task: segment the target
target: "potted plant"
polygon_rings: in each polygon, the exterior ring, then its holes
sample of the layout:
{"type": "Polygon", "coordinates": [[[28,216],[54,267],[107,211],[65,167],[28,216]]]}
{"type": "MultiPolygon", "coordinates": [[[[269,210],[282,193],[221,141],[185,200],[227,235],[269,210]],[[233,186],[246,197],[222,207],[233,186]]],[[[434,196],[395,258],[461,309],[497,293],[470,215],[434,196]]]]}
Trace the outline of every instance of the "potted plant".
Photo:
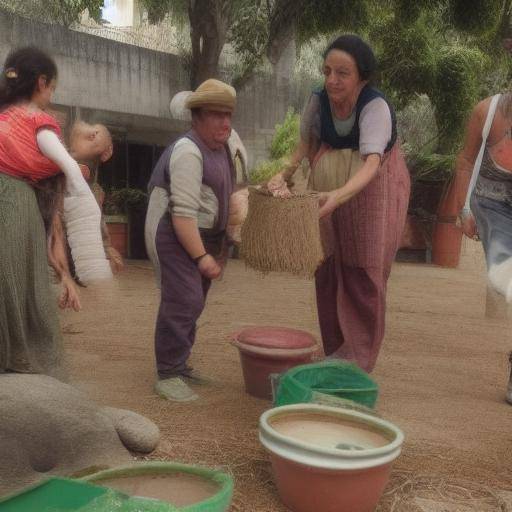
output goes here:
{"type": "Polygon", "coordinates": [[[432,151],[410,152],[407,156],[408,167],[411,174],[411,194],[406,225],[402,242],[402,247],[409,249],[420,249],[427,250],[427,260],[430,260],[428,255],[431,251],[436,260],[440,248],[438,232],[438,224],[447,217],[442,213],[446,208],[443,207],[445,197],[450,186],[454,164],[455,155],[451,154],[446,155],[436,153],[432,151]]]}
{"type": "Polygon", "coordinates": [[[130,218],[134,213],[138,213],[146,207],[148,199],[148,195],[143,191],[135,188],[123,187],[124,188],[112,189],[106,194],[104,206],[105,219],[113,247],[118,250],[123,257],[129,256],[130,248],[130,218]]]}

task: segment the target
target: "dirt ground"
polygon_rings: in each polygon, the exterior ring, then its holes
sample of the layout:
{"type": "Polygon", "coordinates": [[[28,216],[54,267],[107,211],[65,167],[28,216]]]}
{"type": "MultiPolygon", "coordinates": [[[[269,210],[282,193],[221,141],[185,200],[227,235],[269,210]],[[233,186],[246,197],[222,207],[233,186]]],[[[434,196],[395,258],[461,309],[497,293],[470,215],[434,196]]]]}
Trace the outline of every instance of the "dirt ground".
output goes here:
{"type": "MultiPolygon", "coordinates": [[[[267,455],[258,443],[258,417],[271,403],[245,395],[237,351],[228,342],[230,333],[246,325],[263,324],[290,326],[307,330],[318,336],[313,282],[286,275],[263,276],[245,268],[243,262],[232,259],[222,281],[215,283],[210,293],[207,308],[200,321],[192,363],[213,382],[207,387],[197,388],[201,400],[184,404],[166,402],[153,394],[154,377],[153,328],[158,305],[158,294],[148,262],[131,262],[112,287],[105,289],[87,289],[82,292],[83,310],[80,314],[65,312],[61,318],[73,382],[100,403],[134,410],[154,420],[161,428],[162,440],[152,458],[223,467],[233,473],[236,483],[233,511],[286,511],[277,496],[267,455]]],[[[504,393],[508,376],[507,355],[511,347],[510,322],[485,318],[485,277],[479,248],[475,245],[467,251],[460,269],[452,270],[417,264],[396,264],[389,283],[387,334],[374,376],[380,387],[377,412],[402,428],[406,436],[403,453],[396,462],[391,480],[379,510],[385,512],[397,510],[401,496],[411,491],[411,482],[415,481],[418,495],[422,493],[421,485],[439,490],[441,483],[451,483],[462,495],[460,508],[421,508],[417,510],[455,511],[512,510],[500,504],[471,508],[475,498],[494,497],[496,490],[512,490],[512,438],[511,434],[512,408],[504,402],[504,393]]]]}

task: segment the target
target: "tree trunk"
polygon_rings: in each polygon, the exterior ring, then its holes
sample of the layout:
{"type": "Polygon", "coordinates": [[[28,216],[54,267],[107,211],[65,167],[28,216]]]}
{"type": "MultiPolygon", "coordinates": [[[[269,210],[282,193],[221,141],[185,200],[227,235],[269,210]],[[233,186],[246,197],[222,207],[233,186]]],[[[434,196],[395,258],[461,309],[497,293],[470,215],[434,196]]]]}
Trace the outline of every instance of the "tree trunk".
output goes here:
{"type": "Polygon", "coordinates": [[[272,62],[273,71],[278,83],[289,82],[293,74],[297,55],[295,24],[289,26],[286,36],[280,37],[279,44],[279,51],[274,54],[272,62]]]}
{"type": "Polygon", "coordinates": [[[306,3],[304,0],[278,0],[275,4],[270,18],[269,33],[269,40],[267,50],[267,56],[270,62],[274,65],[278,63],[282,55],[289,47],[291,42],[295,41],[296,31],[297,19],[306,3]]]}
{"type": "Polygon", "coordinates": [[[230,20],[230,0],[189,0],[189,13],[192,49],[191,77],[191,86],[193,90],[207,78],[219,78],[219,58],[225,43],[230,20]]]}

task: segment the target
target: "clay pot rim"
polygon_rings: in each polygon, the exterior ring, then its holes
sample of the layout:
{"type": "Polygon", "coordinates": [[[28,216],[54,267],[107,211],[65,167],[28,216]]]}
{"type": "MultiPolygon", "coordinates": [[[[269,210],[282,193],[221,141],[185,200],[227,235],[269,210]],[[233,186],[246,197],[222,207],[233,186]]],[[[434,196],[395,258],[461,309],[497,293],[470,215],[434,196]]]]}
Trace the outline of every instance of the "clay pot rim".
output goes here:
{"type": "Polygon", "coordinates": [[[297,349],[269,348],[245,344],[236,339],[231,341],[231,344],[246,354],[266,357],[274,359],[299,359],[307,355],[310,355],[318,350],[318,346],[316,345],[309,347],[297,349]]]}
{"type": "Polygon", "coordinates": [[[390,463],[400,455],[404,437],[403,432],[391,422],[357,411],[315,404],[294,404],[274,408],[264,412],[260,418],[260,427],[259,438],[264,447],[273,454],[302,465],[310,466],[324,469],[343,470],[365,469],[390,463]],[[333,416],[342,417],[352,420],[360,420],[364,424],[380,427],[395,436],[393,440],[385,446],[381,447],[355,451],[321,447],[280,434],[270,425],[269,420],[275,416],[288,413],[288,412],[321,413],[333,416]]]}
{"type": "Polygon", "coordinates": [[[237,330],[230,335],[230,340],[236,342],[243,344],[245,346],[263,348],[261,349],[284,350],[304,350],[310,348],[318,348],[318,344],[317,340],[313,335],[306,331],[286,326],[257,325],[249,325],[237,330]],[[252,329],[280,329],[295,332],[302,335],[306,335],[311,340],[311,344],[307,346],[295,348],[272,347],[261,345],[247,343],[239,339],[242,333],[252,329]]]}

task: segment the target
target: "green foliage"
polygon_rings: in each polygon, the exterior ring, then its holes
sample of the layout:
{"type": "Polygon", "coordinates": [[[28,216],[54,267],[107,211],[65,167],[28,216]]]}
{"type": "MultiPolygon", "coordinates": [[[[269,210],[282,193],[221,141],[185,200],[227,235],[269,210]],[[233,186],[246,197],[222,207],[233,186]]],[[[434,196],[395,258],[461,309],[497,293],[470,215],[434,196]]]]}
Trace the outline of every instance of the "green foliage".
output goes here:
{"type": "Polygon", "coordinates": [[[416,1],[412,2],[409,0],[395,0],[395,15],[397,20],[401,23],[409,24],[413,22],[420,15],[422,10],[424,6],[422,1],[416,1]]]}
{"type": "Polygon", "coordinates": [[[104,3],[104,0],[0,0],[0,7],[15,14],[49,23],[56,23],[68,26],[80,19],[80,15],[87,8],[90,16],[98,21],[101,17],[101,9],[104,3]]]}
{"type": "Polygon", "coordinates": [[[282,124],[277,124],[271,144],[270,152],[271,160],[264,161],[257,166],[250,174],[250,180],[252,184],[259,184],[267,181],[281,170],[285,164],[286,158],[290,156],[295,149],[299,141],[299,130],[300,116],[291,109],[288,111],[282,124]]]}
{"type": "Polygon", "coordinates": [[[241,9],[239,14],[231,27],[230,36],[230,42],[240,58],[240,68],[234,80],[235,84],[255,69],[262,63],[269,37],[268,14],[266,10],[262,4],[258,2],[253,2],[241,9]]]}
{"type": "Polygon", "coordinates": [[[421,152],[414,155],[410,155],[408,159],[408,167],[414,181],[447,181],[450,177],[455,164],[456,153],[444,154],[425,152],[421,152]]]}
{"type": "Polygon", "coordinates": [[[427,95],[424,94],[415,96],[406,107],[396,112],[397,120],[398,135],[403,149],[407,156],[416,154],[422,152],[434,152],[437,147],[437,125],[432,105],[427,95]]]}
{"type": "Polygon", "coordinates": [[[483,35],[483,34],[496,31],[500,23],[504,7],[504,0],[452,0],[449,2],[452,22],[456,28],[462,31],[476,35],[483,35]]]}
{"type": "Polygon", "coordinates": [[[376,49],[381,71],[382,88],[386,91],[392,91],[395,107],[400,108],[406,105],[415,94],[429,93],[432,89],[436,73],[437,46],[438,36],[426,16],[419,17],[412,25],[402,26],[397,30],[394,17],[389,16],[382,20],[372,33],[372,39],[375,38],[381,42],[376,49]]]}
{"type": "Polygon", "coordinates": [[[109,215],[122,214],[128,214],[129,212],[140,211],[147,205],[148,199],[148,194],[141,190],[134,188],[124,187],[126,188],[112,189],[106,196],[104,204],[104,212],[109,215]]]}
{"type": "Polygon", "coordinates": [[[428,96],[434,108],[438,136],[433,145],[429,142],[429,151],[434,151],[433,161],[426,161],[427,148],[413,148],[410,158],[426,176],[443,175],[442,165],[449,165],[451,156],[460,148],[466,121],[469,113],[478,100],[503,89],[512,75],[511,57],[502,50],[501,40],[504,27],[508,27],[510,22],[507,5],[511,5],[510,0],[479,0],[472,2],[461,0],[420,0],[413,2],[406,0],[391,0],[387,7],[381,3],[379,16],[372,17],[367,33],[369,42],[376,52],[380,67],[380,85],[397,110],[402,111],[419,93],[428,96]],[[439,155],[448,155],[445,160],[439,155]]]}
{"type": "Polygon", "coordinates": [[[478,80],[482,73],[486,63],[486,57],[480,50],[460,45],[443,48],[437,62],[437,69],[434,88],[431,95],[431,99],[435,107],[440,135],[440,148],[445,152],[451,152],[461,142],[466,120],[471,110],[478,100],[479,84],[478,80]]]}
{"type": "Polygon", "coordinates": [[[394,0],[394,9],[397,22],[406,25],[413,24],[424,12],[438,9],[444,5],[443,0],[417,0],[413,1],[409,0],[394,0]]]}
{"type": "Polygon", "coordinates": [[[270,155],[272,159],[279,159],[288,156],[293,152],[299,141],[299,130],[300,116],[293,111],[293,109],[289,109],[282,124],[276,124],[275,131],[270,150],[270,155]]]}
{"type": "Polygon", "coordinates": [[[284,164],[284,159],[276,159],[278,160],[264,161],[257,165],[250,174],[250,183],[255,185],[267,182],[271,178],[281,170],[284,164]]]}
{"type": "Polygon", "coordinates": [[[304,5],[297,20],[298,35],[300,41],[306,41],[318,35],[336,31],[338,32],[348,30],[355,32],[359,32],[363,27],[367,25],[372,14],[367,1],[359,0],[322,0],[320,1],[313,1],[303,2],[304,5]]]}
{"type": "Polygon", "coordinates": [[[183,25],[188,19],[188,0],[141,0],[141,5],[147,9],[149,21],[152,23],[156,23],[163,20],[167,14],[171,14],[173,18],[179,25],[183,25]]]}

